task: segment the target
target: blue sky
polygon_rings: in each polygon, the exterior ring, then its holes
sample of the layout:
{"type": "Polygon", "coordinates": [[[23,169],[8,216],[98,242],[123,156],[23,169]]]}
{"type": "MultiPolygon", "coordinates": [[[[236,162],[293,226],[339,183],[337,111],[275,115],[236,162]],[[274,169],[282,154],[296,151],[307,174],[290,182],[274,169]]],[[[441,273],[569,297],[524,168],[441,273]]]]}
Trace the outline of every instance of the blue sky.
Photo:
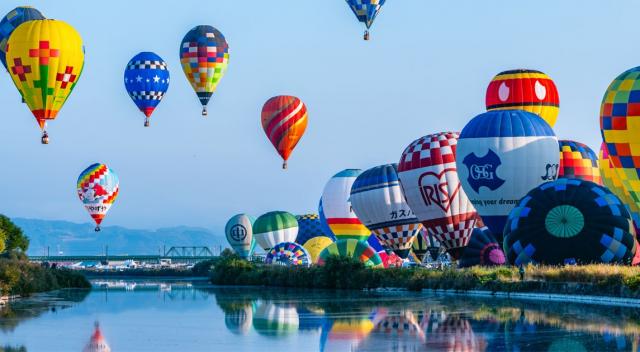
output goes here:
{"type": "MultiPolygon", "coordinates": [[[[290,0],[240,2],[236,0],[159,2],[146,0],[93,2],[78,0],[30,2],[48,17],[64,20],[79,30],[86,47],[85,70],[75,90],[57,119],[48,125],[52,144],[41,146],[36,121],[21,100],[7,73],[0,74],[0,161],[0,212],[12,216],[84,222],[90,220],[75,194],[76,175],[92,162],[105,162],[119,174],[122,193],[103,224],[148,228],[193,224],[221,231],[226,219],[239,211],[257,215],[276,209],[297,213],[314,212],[325,182],[343,168],[368,168],[382,163],[397,162],[405,146],[420,136],[444,130],[461,130],[469,119],[484,111],[485,88],[494,75],[503,70],[517,68],[539,69],[552,76],[558,87],[562,106],[555,130],[559,138],[579,140],[597,149],[600,143],[598,116],[601,97],[611,80],[625,70],[640,64],[640,53],[634,40],[640,32],[637,24],[638,2],[630,0],[608,1],[547,0],[529,1],[461,1],[389,0],[374,25],[371,42],[362,41],[362,28],[343,0],[304,1],[290,0]],[[199,104],[179,65],[178,46],[186,31],[198,24],[211,24],[225,35],[231,49],[230,66],[210,104],[208,119],[201,118],[199,104]],[[261,130],[260,109],[267,98],[280,94],[298,95],[309,108],[309,127],[284,172],[279,157],[261,130]],[[154,51],[167,61],[172,77],[170,89],[154,114],[151,128],[142,128],[143,118],[124,90],[123,69],[130,58],[140,51],[154,51]]],[[[5,13],[24,2],[4,0],[0,12],[5,13]]]]}

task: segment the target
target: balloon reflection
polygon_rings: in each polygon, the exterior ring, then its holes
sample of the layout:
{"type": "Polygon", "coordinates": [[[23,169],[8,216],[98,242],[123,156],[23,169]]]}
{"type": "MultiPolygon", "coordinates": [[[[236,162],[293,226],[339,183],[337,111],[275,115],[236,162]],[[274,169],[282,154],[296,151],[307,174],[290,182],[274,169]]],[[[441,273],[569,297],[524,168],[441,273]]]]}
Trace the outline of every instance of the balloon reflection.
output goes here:
{"type": "Polygon", "coordinates": [[[220,306],[224,306],[226,327],[234,334],[248,334],[252,325],[257,334],[273,338],[281,338],[298,334],[317,334],[319,351],[522,351],[530,350],[543,351],[637,351],[640,337],[640,313],[632,309],[574,305],[550,302],[525,302],[491,299],[421,296],[399,296],[370,293],[329,293],[325,292],[250,290],[241,293],[228,289],[224,294],[215,293],[220,306]]]}
{"type": "Polygon", "coordinates": [[[94,327],[94,331],[90,338],[88,342],[82,351],[85,352],[111,352],[111,349],[105,339],[101,331],[100,327],[99,322],[95,322],[94,327]]]}

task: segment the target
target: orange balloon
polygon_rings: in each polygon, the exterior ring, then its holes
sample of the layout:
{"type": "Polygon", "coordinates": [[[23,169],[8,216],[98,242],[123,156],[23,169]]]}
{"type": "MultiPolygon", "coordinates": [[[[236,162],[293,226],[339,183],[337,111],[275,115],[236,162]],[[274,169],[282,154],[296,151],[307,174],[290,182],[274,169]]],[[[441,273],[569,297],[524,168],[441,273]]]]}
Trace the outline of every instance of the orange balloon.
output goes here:
{"type": "Polygon", "coordinates": [[[299,98],[292,96],[286,96],[282,95],[271,98],[264,104],[261,115],[262,126],[267,136],[283,160],[283,169],[287,168],[287,161],[289,157],[304,133],[307,126],[307,109],[305,105],[299,98]]]}

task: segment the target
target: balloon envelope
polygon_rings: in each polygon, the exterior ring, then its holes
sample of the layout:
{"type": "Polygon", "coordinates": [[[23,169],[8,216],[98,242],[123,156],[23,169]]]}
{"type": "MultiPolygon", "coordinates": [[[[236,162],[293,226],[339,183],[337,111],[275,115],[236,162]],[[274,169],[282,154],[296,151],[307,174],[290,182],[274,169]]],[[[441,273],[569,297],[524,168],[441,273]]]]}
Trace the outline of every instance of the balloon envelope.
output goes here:
{"type": "Polygon", "coordinates": [[[636,234],[639,235],[638,226],[640,223],[640,210],[638,207],[638,203],[635,202],[627,188],[623,184],[620,178],[608,156],[606,145],[603,143],[600,150],[599,157],[599,165],[603,182],[604,185],[622,201],[634,221],[634,226],[636,229],[636,234]]]}
{"type": "Polygon", "coordinates": [[[41,20],[45,18],[40,11],[32,7],[26,6],[20,6],[12,10],[0,20],[0,60],[7,71],[9,70],[6,61],[6,57],[7,45],[9,38],[15,29],[20,25],[25,22],[33,20],[41,20]]]}
{"type": "Polygon", "coordinates": [[[559,96],[555,84],[550,77],[540,71],[524,69],[518,69],[516,70],[504,71],[495,76],[488,86],[486,96],[486,105],[487,111],[516,109],[531,112],[541,117],[551,126],[555,125],[559,111],[559,96]]]}
{"type": "Polygon", "coordinates": [[[277,244],[268,251],[265,261],[266,264],[276,264],[286,266],[310,266],[312,262],[311,257],[304,247],[297,243],[293,242],[283,242],[277,244]]]}
{"type": "Polygon", "coordinates": [[[559,140],[560,154],[560,158],[558,178],[578,178],[584,180],[593,182],[597,184],[602,184],[598,162],[598,157],[593,150],[586,145],[579,142],[568,140],[559,140]]]}
{"type": "Polygon", "coordinates": [[[77,182],[77,194],[96,224],[98,229],[105,216],[117,198],[119,191],[119,180],[117,174],[112,170],[108,168],[106,164],[96,163],[86,168],[79,176],[77,182]]]}
{"type": "Polygon", "coordinates": [[[296,218],[297,219],[299,228],[297,237],[295,242],[303,245],[309,240],[315,237],[321,236],[332,237],[334,236],[332,234],[328,235],[325,232],[322,223],[318,214],[307,214],[303,215],[297,215],[296,218]]]}
{"type": "Polygon", "coordinates": [[[551,127],[537,115],[522,110],[503,110],[486,112],[475,117],[464,127],[458,142],[456,164],[462,187],[487,226],[500,242],[507,216],[521,198],[530,190],[545,182],[556,180],[559,164],[558,141],[551,127]]]}
{"type": "Polygon", "coordinates": [[[150,117],[168,90],[170,77],[169,71],[165,62],[161,57],[152,52],[141,52],[133,57],[128,63],[125,69],[124,75],[125,89],[140,111],[148,118],[150,117]]]}
{"type": "Polygon", "coordinates": [[[640,97],[640,67],[635,67],[619,75],[609,86],[602,100],[600,115],[600,123],[601,131],[608,155],[614,170],[623,187],[630,196],[629,201],[634,202],[635,206],[629,205],[632,211],[640,207],[640,126],[637,122],[640,97]]]}
{"type": "Polygon", "coordinates": [[[225,38],[222,33],[213,27],[208,25],[200,25],[191,29],[184,37],[180,45],[180,60],[183,71],[193,89],[196,93],[203,107],[203,114],[206,114],[206,106],[227,69],[229,60],[229,47],[225,38]]]}
{"type": "Polygon", "coordinates": [[[443,132],[425,136],[414,141],[404,150],[398,167],[400,180],[408,203],[426,229],[454,258],[458,258],[462,249],[467,243],[476,221],[477,215],[476,210],[462,188],[456,165],[456,150],[458,142],[458,134],[454,132],[443,132]]]}
{"type": "Polygon", "coordinates": [[[619,199],[607,189],[594,183],[577,179],[563,179],[543,184],[529,192],[512,211],[505,227],[504,247],[510,264],[518,265],[530,263],[537,263],[550,265],[600,263],[630,263],[637,250],[631,217],[619,199]]]}
{"type": "Polygon", "coordinates": [[[477,265],[484,266],[491,266],[504,265],[506,261],[504,253],[500,245],[493,235],[487,227],[476,227],[473,231],[470,240],[461,257],[457,265],[461,268],[469,267],[477,265]]]}
{"type": "Polygon", "coordinates": [[[321,251],[335,241],[330,238],[323,236],[318,236],[320,237],[315,237],[307,241],[303,246],[307,251],[310,256],[313,263],[316,263],[319,255],[321,251]]]}
{"type": "Polygon", "coordinates": [[[391,249],[402,258],[407,258],[415,237],[422,228],[419,221],[408,205],[399,182],[396,164],[387,164],[366,170],[357,177],[352,186],[350,200],[354,211],[361,222],[374,233],[383,246],[391,249]]]}
{"type": "Polygon", "coordinates": [[[84,50],[81,37],[73,27],[62,21],[45,19],[29,21],[24,23],[14,30],[7,44],[7,63],[13,82],[36,119],[41,129],[45,128],[46,121],[55,119],[59,112],[78,82],[84,66],[84,50]]]}
{"type": "Polygon", "coordinates": [[[366,24],[365,25],[368,30],[372,25],[376,17],[380,11],[386,0],[346,0],[347,3],[360,23],[366,24]]]}
{"type": "Polygon", "coordinates": [[[351,188],[356,178],[361,172],[361,170],[355,169],[346,169],[336,174],[329,180],[324,189],[321,200],[319,212],[324,217],[331,232],[338,239],[353,239],[366,241],[371,232],[361,222],[356,215],[349,200],[351,188]]]}
{"type": "Polygon", "coordinates": [[[253,227],[253,234],[258,244],[265,250],[272,248],[277,244],[284,242],[294,242],[298,232],[298,225],[295,216],[287,212],[281,211],[274,211],[262,215],[258,218],[256,220],[253,227]]]}
{"type": "Polygon", "coordinates": [[[343,240],[339,240],[329,245],[320,253],[317,261],[318,265],[324,265],[330,256],[351,257],[361,262],[368,267],[383,267],[382,260],[376,251],[364,241],[360,241],[353,239],[347,239],[343,240]]]}
{"type": "Polygon", "coordinates": [[[225,227],[225,232],[227,240],[233,249],[240,257],[245,258],[252,256],[256,245],[256,241],[253,232],[253,224],[256,220],[254,218],[246,214],[238,214],[229,219],[225,227]]]}
{"type": "Polygon", "coordinates": [[[298,97],[281,95],[269,99],[263,106],[261,116],[261,120],[264,131],[270,141],[284,161],[283,168],[286,168],[287,161],[294,149],[306,130],[308,117],[306,105],[298,97]]]}

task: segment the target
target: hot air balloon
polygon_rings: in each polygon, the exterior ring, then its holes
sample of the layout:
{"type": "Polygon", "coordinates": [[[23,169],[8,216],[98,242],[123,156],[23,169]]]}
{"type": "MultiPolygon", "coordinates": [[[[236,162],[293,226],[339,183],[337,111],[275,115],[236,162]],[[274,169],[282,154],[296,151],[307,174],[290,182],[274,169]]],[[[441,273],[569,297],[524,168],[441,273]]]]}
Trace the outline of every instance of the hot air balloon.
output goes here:
{"type": "Polygon", "coordinates": [[[594,151],[586,145],[581,143],[569,140],[559,140],[560,154],[560,160],[559,165],[558,178],[577,178],[593,182],[602,185],[602,181],[598,164],[598,158],[594,151]]]}
{"type": "Polygon", "coordinates": [[[84,63],[84,51],[81,37],[73,27],[63,21],[43,19],[25,22],[15,29],[8,41],[6,59],[8,68],[15,85],[33,114],[43,132],[41,140],[42,144],[48,144],[49,138],[45,129],[47,121],[55,119],[77,83],[82,72],[84,63]]]}
{"type": "Polygon", "coordinates": [[[501,243],[504,226],[507,216],[521,198],[531,189],[545,182],[556,180],[559,164],[558,141],[551,127],[537,115],[521,110],[488,111],[475,117],[466,125],[460,135],[457,147],[457,168],[462,187],[482,218],[486,225],[501,243]]]}
{"type": "Polygon", "coordinates": [[[374,233],[383,246],[391,249],[402,258],[407,258],[415,237],[422,228],[419,221],[408,205],[400,185],[397,170],[397,164],[387,164],[366,170],[357,177],[352,186],[350,200],[354,211],[361,222],[374,233]]]}
{"type": "Polygon", "coordinates": [[[637,203],[632,198],[627,188],[623,184],[620,178],[608,156],[606,145],[603,143],[600,150],[599,157],[599,166],[601,173],[603,184],[622,201],[626,208],[629,212],[634,222],[634,226],[636,229],[636,234],[640,235],[638,229],[638,225],[640,225],[640,210],[637,203]]]}
{"type": "Polygon", "coordinates": [[[388,254],[386,250],[382,250],[377,252],[381,259],[384,268],[397,267],[402,267],[404,260],[393,252],[389,251],[388,254]]]}
{"type": "Polygon", "coordinates": [[[332,237],[335,241],[335,237],[331,234],[325,234],[320,218],[318,214],[306,214],[304,215],[297,215],[296,218],[299,228],[297,237],[295,242],[303,245],[309,240],[315,237],[321,236],[332,237]]]}
{"type": "Polygon", "coordinates": [[[363,39],[368,41],[370,38],[369,31],[376,17],[380,11],[386,0],[346,0],[347,3],[360,23],[361,22],[365,24],[366,28],[363,39]]]}
{"type": "Polygon", "coordinates": [[[425,136],[414,141],[403,152],[398,168],[400,181],[408,203],[423,225],[450,254],[455,259],[459,258],[462,249],[467,243],[476,221],[477,213],[463,189],[456,168],[456,146],[458,142],[458,134],[454,132],[445,132],[425,136]]]}
{"type": "Polygon", "coordinates": [[[94,331],[89,341],[83,349],[83,352],[110,352],[111,350],[102,333],[98,322],[96,321],[94,331]]]}
{"type": "Polygon", "coordinates": [[[165,62],[161,57],[152,52],[141,52],[133,57],[126,66],[124,73],[124,77],[125,87],[129,95],[139,109],[145,116],[145,127],[149,127],[149,120],[152,114],[168,90],[170,77],[169,71],[165,62]]]}
{"type": "Polygon", "coordinates": [[[275,245],[268,252],[265,261],[266,264],[277,264],[285,266],[309,266],[313,263],[310,254],[300,244],[292,242],[283,242],[275,245]]]}
{"type": "Polygon", "coordinates": [[[227,240],[235,252],[242,258],[247,258],[252,256],[256,245],[256,241],[253,232],[253,225],[256,219],[246,214],[238,214],[229,219],[225,227],[225,232],[227,240]]]}
{"type": "Polygon", "coordinates": [[[319,255],[321,251],[335,241],[330,238],[323,236],[318,236],[320,237],[315,237],[307,241],[306,242],[303,247],[306,249],[313,263],[316,263],[319,255]]]}
{"type": "Polygon", "coordinates": [[[84,170],[79,176],[77,182],[77,192],[80,199],[96,224],[95,232],[100,231],[100,225],[109,210],[117,198],[119,191],[119,180],[117,174],[106,165],[99,163],[95,163],[84,170]]]}
{"type": "Polygon", "coordinates": [[[300,323],[298,314],[295,307],[289,307],[277,305],[270,302],[265,302],[258,306],[254,315],[253,316],[253,327],[260,335],[267,336],[283,336],[295,333],[299,328],[300,323]]]}
{"type": "Polygon", "coordinates": [[[380,253],[380,252],[385,250],[384,246],[381,244],[377,237],[373,234],[372,234],[368,237],[367,242],[376,252],[380,253]]]}
{"type": "MultiPolygon", "coordinates": [[[[636,122],[637,121],[640,91],[640,67],[635,67],[619,75],[609,86],[602,100],[600,115],[600,126],[603,139],[609,159],[624,191],[628,192],[629,198],[621,197],[624,202],[628,201],[629,208],[634,212],[640,208],[640,129],[636,122]]],[[[622,193],[618,190],[617,194],[622,193]]]]}
{"type": "Polygon", "coordinates": [[[527,194],[510,213],[504,232],[504,247],[509,263],[516,265],[538,263],[550,265],[600,263],[630,263],[636,252],[635,232],[633,228],[631,217],[619,199],[607,189],[594,183],[577,179],[563,178],[537,186],[527,194]]]}
{"type": "Polygon", "coordinates": [[[366,267],[381,268],[383,267],[382,260],[375,250],[364,241],[360,241],[353,239],[346,239],[342,240],[339,240],[326,247],[319,255],[316,263],[321,266],[325,264],[328,258],[332,256],[350,257],[358,260],[363,263],[366,267]]]}
{"type": "Polygon", "coordinates": [[[213,27],[206,25],[199,25],[190,30],[183,39],[180,46],[180,59],[183,70],[187,78],[197,95],[202,105],[202,115],[207,116],[207,105],[219,82],[225,73],[227,69],[229,58],[229,47],[222,33],[213,27]]]}
{"type": "Polygon", "coordinates": [[[306,130],[307,124],[307,109],[304,103],[298,97],[281,95],[270,98],[263,106],[261,114],[261,120],[264,132],[283,160],[283,169],[287,169],[287,161],[294,149],[306,130]]]}
{"type": "Polygon", "coordinates": [[[326,222],[331,232],[338,240],[343,239],[353,239],[366,241],[371,233],[360,221],[354,212],[350,200],[349,202],[351,188],[356,178],[362,171],[358,169],[347,169],[338,173],[331,178],[325,186],[321,199],[319,211],[320,215],[326,219],[326,222]]]}
{"type": "Polygon", "coordinates": [[[540,71],[523,69],[516,69],[502,72],[495,76],[488,86],[486,94],[486,107],[488,111],[499,110],[508,110],[515,109],[527,111],[536,114],[542,118],[552,127],[555,125],[559,111],[559,96],[555,84],[550,77],[540,71]]]}
{"type": "Polygon", "coordinates": [[[20,6],[12,10],[0,20],[0,60],[7,71],[9,70],[6,60],[7,45],[9,38],[15,29],[20,25],[25,22],[33,20],[40,20],[45,19],[41,12],[34,8],[29,6],[20,6]]]}
{"type": "Polygon", "coordinates": [[[476,227],[473,231],[470,240],[461,257],[458,263],[458,267],[461,268],[469,267],[477,265],[484,266],[491,266],[504,265],[506,261],[504,253],[500,245],[491,232],[487,227],[476,227]]]}
{"type": "Polygon", "coordinates": [[[276,244],[284,242],[294,242],[298,232],[298,225],[295,216],[285,211],[273,211],[262,215],[256,220],[253,226],[253,234],[257,242],[261,247],[262,249],[267,250],[274,247],[276,244]]]}

